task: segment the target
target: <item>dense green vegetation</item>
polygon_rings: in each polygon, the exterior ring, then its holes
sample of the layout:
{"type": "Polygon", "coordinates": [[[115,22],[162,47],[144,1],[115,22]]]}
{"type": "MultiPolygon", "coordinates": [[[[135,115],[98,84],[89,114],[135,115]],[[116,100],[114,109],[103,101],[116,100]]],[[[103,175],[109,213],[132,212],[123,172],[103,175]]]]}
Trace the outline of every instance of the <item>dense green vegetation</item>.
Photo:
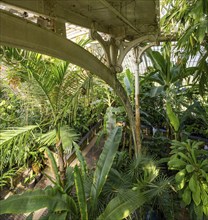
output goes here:
{"type": "MultiPolygon", "coordinates": [[[[163,0],[163,8],[166,12],[161,21],[162,32],[170,36],[172,29],[177,29],[174,42],[161,43],[158,51],[149,48],[145,54],[151,61],[151,65],[147,67],[145,74],[141,75],[140,103],[142,152],[135,157],[132,134],[129,119],[122,103],[111,88],[98,78],[86,71],[67,62],[43,55],[18,49],[1,46],[0,99],[0,143],[1,157],[0,168],[1,172],[0,181],[1,190],[15,187],[12,181],[26,168],[33,168],[31,176],[26,177],[30,180],[42,172],[46,165],[46,154],[55,175],[54,179],[49,177],[53,185],[42,189],[27,191],[20,195],[14,195],[5,200],[0,200],[0,214],[9,213],[31,213],[44,207],[48,207],[48,216],[44,219],[105,219],[109,220],[124,219],[196,219],[203,220],[208,218],[208,152],[206,148],[208,143],[208,0],[173,0],[163,0]],[[97,145],[101,147],[101,138],[105,142],[102,152],[95,167],[89,169],[77,143],[99,121],[103,121],[97,139],[97,145]],[[69,166],[66,159],[73,151],[76,155],[80,164],[73,168],[69,166]],[[191,67],[190,60],[198,60],[191,67]]],[[[117,76],[134,108],[134,75],[128,69],[117,76]]],[[[79,44],[84,47],[91,42],[84,39],[79,44]]]]}

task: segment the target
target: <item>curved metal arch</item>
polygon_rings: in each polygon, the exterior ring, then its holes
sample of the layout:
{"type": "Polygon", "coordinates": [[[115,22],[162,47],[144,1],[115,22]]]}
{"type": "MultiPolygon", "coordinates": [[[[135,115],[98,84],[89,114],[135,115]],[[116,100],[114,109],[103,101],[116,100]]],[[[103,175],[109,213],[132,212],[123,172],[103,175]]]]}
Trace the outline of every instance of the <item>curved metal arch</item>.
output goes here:
{"type": "Polygon", "coordinates": [[[69,40],[53,32],[38,26],[38,25],[16,16],[2,10],[0,10],[0,44],[10,46],[21,48],[59,58],[68,61],[85,69],[96,75],[103,80],[114,89],[115,92],[121,100],[125,108],[128,115],[131,126],[134,142],[136,144],[135,133],[135,125],[134,116],[131,104],[127,95],[124,89],[121,84],[118,80],[115,74],[112,73],[110,69],[106,66],[99,60],[83,48],[69,40]]]}
{"type": "Polygon", "coordinates": [[[106,82],[112,87],[112,79],[111,71],[100,61],[94,56],[86,50],[73,42],[53,32],[43,28],[31,22],[11,14],[0,9],[0,45],[6,45],[16,47],[36,52],[41,53],[55,57],[68,61],[85,69],[95,74],[106,82]]]}

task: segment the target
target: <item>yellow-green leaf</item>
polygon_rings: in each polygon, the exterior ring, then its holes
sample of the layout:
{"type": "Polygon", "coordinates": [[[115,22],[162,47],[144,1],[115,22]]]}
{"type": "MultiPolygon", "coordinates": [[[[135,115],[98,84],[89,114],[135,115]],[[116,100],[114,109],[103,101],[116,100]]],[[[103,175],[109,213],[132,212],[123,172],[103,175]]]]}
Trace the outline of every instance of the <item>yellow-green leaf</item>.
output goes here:
{"type": "Polygon", "coordinates": [[[206,216],[208,216],[208,206],[203,206],[203,211],[206,216]]]}
{"type": "Polygon", "coordinates": [[[184,169],[182,170],[176,174],[175,179],[177,183],[180,183],[184,178],[186,174],[186,170],[184,169]]]}
{"type": "Polygon", "coordinates": [[[184,188],[186,181],[186,179],[184,177],[179,184],[177,186],[178,190],[180,190],[184,188]]]}
{"type": "Polygon", "coordinates": [[[208,195],[204,189],[202,187],[201,192],[201,199],[204,206],[208,206],[208,195]]]}
{"type": "Polygon", "coordinates": [[[170,103],[168,102],[167,101],[166,106],[167,115],[169,119],[171,124],[176,132],[180,129],[179,128],[180,124],[179,119],[175,113],[173,111],[170,103]]]}
{"type": "Polygon", "coordinates": [[[189,165],[186,166],[186,169],[188,173],[190,173],[194,171],[195,170],[194,166],[189,164],[189,165]]]}
{"type": "Polygon", "coordinates": [[[182,195],[182,198],[185,204],[188,205],[191,203],[191,192],[188,186],[184,191],[182,195]]]}
{"type": "Polygon", "coordinates": [[[196,188],[196,190],[192,193],[192,197],[194,201],[194,203],[198,206],[201,202],[201,192],[200,187],[197,183],[196,188]]]}
{"type": "Polygon", "coordinates": [[[197,185],[197,181],[195,176],[194,173],[190,179],[189,183],[189,187],[193,193],[194,191],[195,193],[197,185]]]}

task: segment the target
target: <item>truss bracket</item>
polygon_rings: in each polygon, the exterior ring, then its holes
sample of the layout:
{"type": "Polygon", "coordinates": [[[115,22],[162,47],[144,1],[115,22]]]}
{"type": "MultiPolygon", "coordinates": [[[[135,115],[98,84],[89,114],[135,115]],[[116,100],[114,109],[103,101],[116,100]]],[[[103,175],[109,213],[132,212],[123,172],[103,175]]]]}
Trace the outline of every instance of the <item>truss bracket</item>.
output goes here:
{"type": "Polygon", "coordinates": [[[144,52],[151,47],[154,46],[158,45],[158,42],[152,42],[148,44],[142,47],[143,46],[140,46],[134,47],[134,51],[133,52],[136,65],[137,64],[141,63],[141,58],[144,52]]]}
{"type": "Polygon", "coordinates": [[[104,39],[101,34],[100,34],[95,30],[95,26],[93,25],[91,30],[90,31],[91,38],[98,41],[101,45],[103,47],[107,63],[106,64],[110,70],[114,73],[118,73],[122,72],[123,68],[122,67],[122,63],[124,59],[127,54],[132,48],[137,48],[135,47],[140,46],[139,52],[137,56],[137,60],[138,60],[146,49],[154,45],[156,45],[157,40],[157,36],[151,35],[143,36],[136,39],[132,41],[127,42],[123,39],[109,37],[109,39],[105,40],[104,39]],[[141,43],[145,43],[148,42],[153,42],[143,47],[140,47],[141,43]]]}

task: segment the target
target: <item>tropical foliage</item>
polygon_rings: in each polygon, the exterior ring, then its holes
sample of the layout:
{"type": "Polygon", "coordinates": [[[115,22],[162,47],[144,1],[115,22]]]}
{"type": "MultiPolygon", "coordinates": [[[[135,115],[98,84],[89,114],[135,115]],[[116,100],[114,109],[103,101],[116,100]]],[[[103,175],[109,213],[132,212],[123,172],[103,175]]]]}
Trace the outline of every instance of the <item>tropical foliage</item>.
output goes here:
{"type": "MultiPolygon", "coordinates": [[[[192,220],[206,219],[208,215],[208,164],[207,159],[208,137],[208,46],[208,0],[203,0],[162,0],[161,32],[165,36],[170,34],[174,42],[162,42],[159,46],[148,49],[144,54],[143,59],[147,67],[140,79],[140,111],[142,153],[135,156],[133,144],[134,135],[128,110],[121,102],[110,87],[90,73],[65,61],[28,51],[2,46],[0,50],[1,67],[0,76],[0,172],[0,186],[2,190],[16,188],[13,179],[26,167],[32,168],[35,164],[40,168],[32,173],[31,178],[43,170],[48,157],[48,165],[53,171],[54,177],[45,174],[52,184],[44,189],[36,189],[29,191],[0,200],[0,214],[9,213],[30,213],[28,219],[35,215],[35,211],[44,208],[48,210],[45,219],[100,219],[118,220],[125,219],[165,219],[172,220],[188,218],[192,220]],[[89,167],[77,143],[98,123],[102,124],[98,135],[93,133],[97,140],[95,146],[101,153],[94,167],[89,167]],[[79,163],[74,167],[69,166],[67,159],[70,154],[75,155],[79,163]]],[[[115,78],[128,102],[130,101],[129,107],[135,108],[135,75],[127,68],[123,73],[117,74],[115,78]]],[[[79,41],[80,46],[85,47],[90,41],[85,38],[79,41]]],[[[30,176],[26,176],[24,181],[30,180],[30,176]]]]}
{"type": "Polygon", "coordinates": [[[173,141],[171,147],[172,151],[169,153],[172,155],[168,164],[170,169],[179,171],[175,176],[176,186],[177,184],[177,190],[179,190],[180,194],[185,205],[189,207],[192,211],[193,218],[200,219],[203,217],[203,214],[207,216],[208,214],[208,184],[207,186],[208,178],[208,167],[207,152],[199,147],[204,143],[200,142],[193,142],[188,140],[184,142],[173,141]],[[194,216],[193,210],[196,214],[194,216]]]}
{"type": "Polygon", "coordinates": [[[130,167],[129,174],[124,178],[120,170],[116,171],[116,168],[119,169],[115,163],[113,168],[111,169],[112,164],[117,152],[118,147],[121,139],[122,131],[120,127],[116,127],[112,132],[106,141],[102,152],[96,166],[93,176],[91,176],[91,171],[87,169],[84,159],[81,155],[77,147],[76,150],[80,160],[80,167],[76,166],[73,171],[68,167],[66,185],[62,185],[56,164],[52,155],[48,149],[46,150],[52,162],[55,174],[54,187],[48,187],[44,190],[35,190],[30,192],[26,192],[21,195],[15,195],[6,200],[1,200],[0,202],[1,208],[0,213],[24,213],[33,212],[39,209],[46,207],[48,208],[48,218],[65,219],[122,219],[127,217],[133,213],[139,208],[148,201],[155,197],[160,197],[168,191],[170,180],[166,178],[159,178],[159,170],[154,161],[147,157],[142,157],[134,162],[130,167]],[[110,186],[112,187],[115,183],[113,178],[119,178],[120,180],[113,196],[106,193],[110,186]],[[73,185],[75,185],[76,193],[77,194],[73,195],[73,185]],[[128,183],[124,184],[128,179],[128,183]]]}

